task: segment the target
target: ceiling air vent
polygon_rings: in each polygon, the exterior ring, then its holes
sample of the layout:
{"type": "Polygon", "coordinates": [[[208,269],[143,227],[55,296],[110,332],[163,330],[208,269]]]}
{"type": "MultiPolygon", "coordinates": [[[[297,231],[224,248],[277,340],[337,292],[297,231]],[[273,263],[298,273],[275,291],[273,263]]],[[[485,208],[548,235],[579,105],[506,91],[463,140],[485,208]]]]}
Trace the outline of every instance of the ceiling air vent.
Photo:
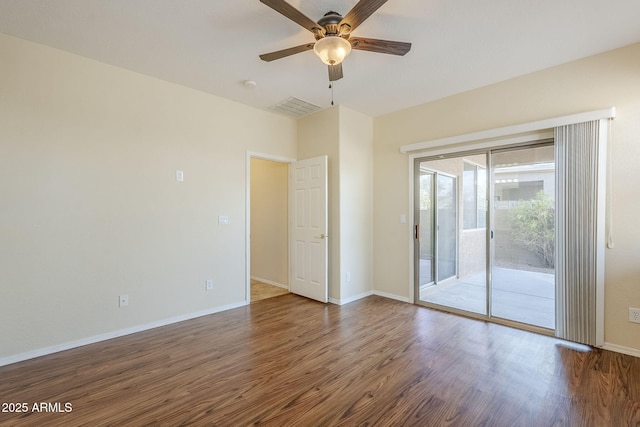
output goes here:
{"type": "Polygon", "coordinates": [[[321,107],[317,106],[301,100],[294,97],[291,97],[279,103],[269,107],[269,110],[295,118],[299,118],[311,113],[312,113],[321,109],[321,107]]]}

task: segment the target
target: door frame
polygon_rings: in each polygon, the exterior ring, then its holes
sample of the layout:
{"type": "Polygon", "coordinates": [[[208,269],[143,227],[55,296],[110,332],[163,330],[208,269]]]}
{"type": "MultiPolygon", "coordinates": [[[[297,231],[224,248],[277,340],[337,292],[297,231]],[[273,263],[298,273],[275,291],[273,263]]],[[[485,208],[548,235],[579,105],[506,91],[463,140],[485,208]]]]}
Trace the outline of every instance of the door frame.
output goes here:
{"type": "MultiPolygon", "coordinates": [[[[245,303],[250,304],[251,264],[251,241],[250,237],[251,233],[251,161],[252,158],[277,162],[290,165],[298,160],[296,159],[282,156],[250,151],[246,151],[245,176],[245,197],[246,201],[245,206],[245,292],[245,303]]],[[[287,263],[290,263],[290,243],[287,239],[287,263]]],[[[287,203],[289,205],[290,201],[288,196],[287,203]]],[[[290,264],[288,269],[290,275],[290,264]]],[[[288,286],[290,290],[290,282],[288,286]]]]}

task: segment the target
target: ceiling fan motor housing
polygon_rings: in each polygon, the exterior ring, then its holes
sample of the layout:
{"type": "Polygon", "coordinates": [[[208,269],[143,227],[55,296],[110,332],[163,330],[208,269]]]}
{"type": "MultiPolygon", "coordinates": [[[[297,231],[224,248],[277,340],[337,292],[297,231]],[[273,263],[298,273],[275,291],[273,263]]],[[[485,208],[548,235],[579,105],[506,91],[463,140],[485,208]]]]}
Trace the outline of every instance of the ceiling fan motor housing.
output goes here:
{"type": "MultiPolygon", "coordinates": [[[[348,38],[351,28],[347,23],[340,25],[340,23],[343,19],[342,15],[337,12],[333,11],[328,11],[317,23],[324,28],[326,36],[340,36],[346,38],[348,38]]],[[[319,38],[316,36],[317,40],[319,38]]]]}

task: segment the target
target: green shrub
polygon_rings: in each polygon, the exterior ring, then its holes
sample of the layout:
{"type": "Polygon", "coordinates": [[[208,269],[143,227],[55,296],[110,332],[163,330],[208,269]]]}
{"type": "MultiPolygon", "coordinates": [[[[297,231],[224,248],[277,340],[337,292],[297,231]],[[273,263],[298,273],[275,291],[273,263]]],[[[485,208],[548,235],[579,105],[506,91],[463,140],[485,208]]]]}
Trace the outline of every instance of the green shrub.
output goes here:
{"type": "Polygon", "coordinates": [[[535,199],[527,201],[521,201],[515,208],[511,209],[509,216],[510,220],[512,237],[515,243],[533,252],[542,262],[545,267],[554,268],[555,252],[555,212],[554,201],[551,196],[540,190],[536,195],[535,199]]]}

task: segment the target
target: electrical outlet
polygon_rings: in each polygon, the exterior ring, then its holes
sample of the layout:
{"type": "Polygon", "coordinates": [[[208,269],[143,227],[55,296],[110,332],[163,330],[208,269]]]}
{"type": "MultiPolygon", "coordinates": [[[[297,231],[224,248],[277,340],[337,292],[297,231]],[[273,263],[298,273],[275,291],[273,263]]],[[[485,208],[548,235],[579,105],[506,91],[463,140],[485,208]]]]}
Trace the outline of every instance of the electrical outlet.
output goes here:
{"type": "Polygon", "coordinates": [[[205,283],[205,289],[208,291],[213,290],[213,280],[209,279],[207,279],[205,283]]]}
{"type": "Polygon", "coordinates": [[[119,307],[124,307],[128,306],[129,302],[129,298],[127,294],[124,294],[119,296],[119,307]]]}
{"type": "Polygon", "coordinates": [[[640,323],[640,308],[635,308],[629,307],[629,321],[635,323],[640,323]]]}

